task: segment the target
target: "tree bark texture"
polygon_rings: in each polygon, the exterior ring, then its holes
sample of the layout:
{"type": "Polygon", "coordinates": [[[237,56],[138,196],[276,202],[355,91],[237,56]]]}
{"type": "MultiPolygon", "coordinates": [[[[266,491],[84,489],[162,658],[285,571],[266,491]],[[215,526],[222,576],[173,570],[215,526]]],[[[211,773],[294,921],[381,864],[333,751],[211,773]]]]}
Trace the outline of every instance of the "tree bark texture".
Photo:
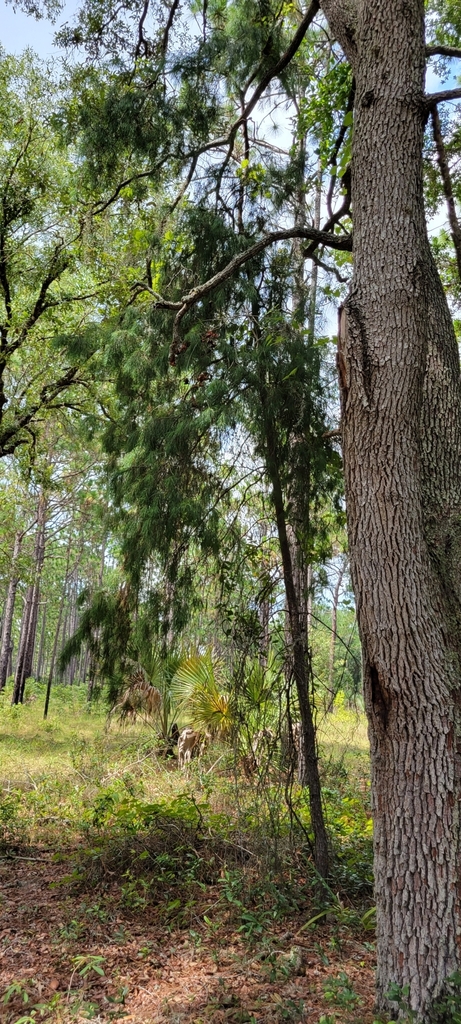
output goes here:
{"type": "Polygon", "coordinates": [[[428,244],[423,200],[422,157],[424,118],[424,0],[346,0],[324,0],[323,9],[352,64],[356,82],[352,168],[352,203],[354,222],[354,273],[349,297],[340,316],[338,351],[350,557],[364,661],[364,687],[371,745],[377,917],[378,1005],[384,1008],[390,983],[409,987],[411,1008],[425,1021],[448,976],[459,967],[460,902],[460,728],[459,717],[460,689],[461,423],[461,394],[458,353],[447,304],[428,244]]]}
{"type": "Polygon", "coordinates": [[[2,632],[0,656],[0,691],[4,688],[6,683],[12,650],[12,630],[14,614],[14,607],[19,578],[17,574],[17,565],[24,534],[19,530],[15,535],[14,545],[11,562],[10,577],[3,615],[2,632]]]}

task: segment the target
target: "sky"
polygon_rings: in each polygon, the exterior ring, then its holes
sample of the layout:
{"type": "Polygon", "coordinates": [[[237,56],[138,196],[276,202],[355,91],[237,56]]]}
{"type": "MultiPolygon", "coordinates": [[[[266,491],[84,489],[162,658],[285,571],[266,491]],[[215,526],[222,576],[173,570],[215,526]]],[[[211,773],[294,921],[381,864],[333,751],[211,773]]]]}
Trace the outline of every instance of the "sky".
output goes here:
{"type": "Polygon", "coordinates": [[[35,50],[39,56],[45,59],[60,53],[53,44],[54,33],[59,25],[70,19],[77,6],[77,0],[69,0],[60,16],[56,25],[52,25],[48,19],[44,18],[38,21],[33,17],[24,14],[10,4],[6,4],[4,0],[0,0],[0,42],[7,53],[20,53],[29,46],[35,50]]]}

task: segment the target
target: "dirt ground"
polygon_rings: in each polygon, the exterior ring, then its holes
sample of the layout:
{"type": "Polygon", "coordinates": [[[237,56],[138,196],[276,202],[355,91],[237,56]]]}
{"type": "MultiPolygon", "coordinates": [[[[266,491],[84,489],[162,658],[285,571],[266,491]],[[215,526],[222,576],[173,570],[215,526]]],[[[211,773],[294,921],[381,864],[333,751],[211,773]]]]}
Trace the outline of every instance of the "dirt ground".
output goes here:
{"type": "Polygon", "coordinates": [[[204,926],[203,917],[191,920],[188,928],[170,929],[157,917],[153,906],[124,910],[115,891],[77,891],[68,879],[69,866],[55,860],[49,851],[35,849],[21,857],[17,854],[0,859],[0,1018],[3,1024],[31,1024],[35,1021],[68,1022],[125,1020],[138,1024],[269,1024],[302,1021],[317,1024],[324,1014],[324,1024],[371,1024],[376,1019],[373,1010],[374,955],[369,933],[362,938],[332,923],[322,923],[313,931],[301,931],[304,920],[290,918],[289,927],[275,926],[265,941],[250,947],[232,927],[221,923],[219,930],[204,926]]]}

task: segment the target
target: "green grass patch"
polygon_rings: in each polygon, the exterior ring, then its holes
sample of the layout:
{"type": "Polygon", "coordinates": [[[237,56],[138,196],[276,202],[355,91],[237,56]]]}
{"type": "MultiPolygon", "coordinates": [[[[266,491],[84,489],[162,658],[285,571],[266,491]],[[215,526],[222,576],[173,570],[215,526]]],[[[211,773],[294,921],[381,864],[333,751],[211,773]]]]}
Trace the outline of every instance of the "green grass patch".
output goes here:
{"type": "MultiPolygon", "coordinates": [[[[316,880],[313,868],[308,793],[295,784],[289,788],[286,775],[275,762],[263,776],[246,779],[230,746],[214,745],[200,761],[194,761],[187,772],[179,772],[175,761],[158,757],[154,729],[141,725],[109,725],[103,703],[87,706],[84,688],[55,686],[48,721],[43,720],[44,686],[29,686],[30,703],[11,709],[8,692],[2,696],[0,710],[0,849],[8,853],[28,845],[42,844],[59,854],[74,848],[68,872],[77,883],[103,886],[115,877],[124,906],[143,907],[153,902],[171,919],[184,920],[207,886],[220,886],[216,914],[233,915],[244,935],[255,938],[263,921],[299,910],[305,904],[315,917],[316,903],[311,900],[316,880]]],[[[358,917],[368,909],[371,889],[371,829],[366,728],[363,716],[340,707],[320,724],[321,771],[326,816],[334,853],[331,892],[325,891],[322,905],[330,903],[332,913],[341,915],[352,900],[358,901],[358,917]]]]}

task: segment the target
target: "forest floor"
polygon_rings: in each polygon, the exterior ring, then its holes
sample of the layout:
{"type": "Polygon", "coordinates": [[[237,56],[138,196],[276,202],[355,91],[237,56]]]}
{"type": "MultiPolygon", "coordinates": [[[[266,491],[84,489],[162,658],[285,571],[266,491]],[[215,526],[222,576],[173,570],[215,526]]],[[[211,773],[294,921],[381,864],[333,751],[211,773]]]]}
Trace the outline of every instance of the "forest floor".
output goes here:
{"type": "MultiPolygon", "coordinates": [[[[236,823],[235,795],[224,776],[204,793],[204,776],[197,771],[186,781],[172,765],[160,771],[146,753],[146,737],[141,734],[102,736],[96,716],[91,723],[73,708],[71,757],[62,713],[45,732],[35,708],[23,708],[17,716],[6,713],[0,724],[0,1019],[3,1024],[77,1024],[123,1020],[139,1024],[255,1024],[307,1021],[312,1024],[373,1024],[374,947],[370,913],[371,897],[360,894],[369,835],[356,837],[351,822],[366,823],[362,747],[354,748],[354,763],[329,775],[333,825],[343,838],[346,861],[337,891],[319,901],[306,860],[299,859],[300,840],[280,853],[278,869],[269,871],[267,808],[259,792],[245,793],[243,817],[236,823]],[[357,758],[360,770],[351,782],[351,772],[357,758]],[[233,831],[227,828],[233,805],[233,831]],[[287,856],[294,858],[292,873],[287,856]]],[[[271,792],[272,829],[276,796],[272,779],[264,792],[271,792]]],[[[278,843],[285,841],[284,825],[277,821],[278,843]]]]}
{"type": "MultiPolygon", "coordinates": [[[[342,929],[340,938],[336,924],[323,924],[310,934],[300,932],[305,916],[291,917],[289,929],[283,921],[266,932],[263,943],[248,944],[233,927],[224,925],[212,933],[205,928],[197,905],[195,928],[168,929],[156,918],[155,907],[131,912],[119,904],[118,890],[106,886],[103,898],[97,891],[76,893],[63,879],[68,868],[54,862],[49,851],[34,850],[29,859],[7,858],[0,863],[1,916],[0,921],[0,996],[5,1024],[27,1019],[84,1021],[91,1019],[102,1022],[122,1019],[140,1024],[257,1024],[308,1020],[314,1024],[324,1015],[330,1023],[372,1024],[376,1017],[373,1012],[374,956],[369,943],[351,929],[342,929]],[[291,969],[288,960],[294,948],[297,954],[291,969]]],[[[207,891],[207,901],[220,899],[218,890],[207,891]]]]}

